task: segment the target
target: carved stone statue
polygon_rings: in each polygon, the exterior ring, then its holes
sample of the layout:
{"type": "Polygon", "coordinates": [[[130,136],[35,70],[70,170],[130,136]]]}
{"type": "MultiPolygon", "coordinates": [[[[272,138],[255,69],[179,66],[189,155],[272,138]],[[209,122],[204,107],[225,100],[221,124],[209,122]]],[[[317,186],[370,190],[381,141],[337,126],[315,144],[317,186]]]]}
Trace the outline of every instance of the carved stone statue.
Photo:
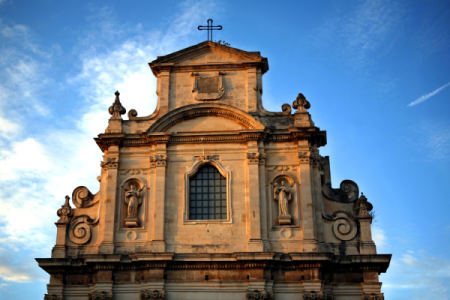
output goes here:
{"type": "Polygon", "coordinates": [[[135,185],[133,182],[130,186],[130,189],[125,189],[125,201],[128,206],[127,207],[127,216],[125,220],[126,226],[129,227],[135,227],[139,226],[137,216],[138,204],[139,206],[142,202],[141,196],[144,189],[144,187],[138,190],[135,189],[135,185]]]}
{"type": "Polygon", "coordinates": [[[285,182],[281,180],[281,187],[280,185],[279,187],[277,183],[275,183],[274,190],[274,201],[278,201],[279,215],[278,217],[280,226],[281,225],[287,225],[291,224],[291,215],[289,214],[289,210],[288,203],[291,199],[291,192],[289,188],[285,186],[285,182]]]}

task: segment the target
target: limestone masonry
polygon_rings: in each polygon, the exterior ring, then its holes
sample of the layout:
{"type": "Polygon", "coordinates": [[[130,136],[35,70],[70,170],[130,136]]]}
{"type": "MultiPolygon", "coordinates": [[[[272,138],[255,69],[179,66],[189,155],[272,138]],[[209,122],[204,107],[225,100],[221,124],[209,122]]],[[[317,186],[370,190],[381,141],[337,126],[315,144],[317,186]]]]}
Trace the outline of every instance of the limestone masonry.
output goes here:
{"type": "Polygon", "coordinates": [[[377,253],[371,235],[372,205],[352,180],[344,180],[337,189],[331,186],[329,157],[320,156],[318,148],[327,144],[326,132],[315,126],[308,111],[311,103],[300,93],[292,106],[283,103],[281,112],[268,112],[262,105],[263,86],[261,77],[269,70],[268,61],[257,52],[248,52],[208,41],[156,59],[148,65],[157,79],[158,103],[155,112],[148,116],[141,116],[133,109],[128,112],[128,120],[124,120],[126,101],[116,92],[108,127],[94,139],[104,154],[99,178],[99,191],[94,194],[85,187],[77,187],[57,212],[57,239],[50,258],[36,259],[40,267],[51,275],[46,299],[60,300],[91,299],[278,299],[384,299],[378,276],[388,268],[392,255],[377,253]]]}

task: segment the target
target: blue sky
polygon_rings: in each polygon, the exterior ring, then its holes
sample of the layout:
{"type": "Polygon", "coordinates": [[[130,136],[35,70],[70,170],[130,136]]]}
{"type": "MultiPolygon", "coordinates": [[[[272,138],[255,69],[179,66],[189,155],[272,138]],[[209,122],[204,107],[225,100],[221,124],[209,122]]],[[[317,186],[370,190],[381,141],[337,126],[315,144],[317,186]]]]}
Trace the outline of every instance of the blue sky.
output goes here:
{"type": "Polygon", "coordinates": [[[321,149],[321,155],[330,155],[333,184],[336,188],[343,179],[353,179],[373,204],[377,215],[372,231],[380,253],[393,253],[393,258],[388,273],[381,276],[386,299],[450,299],[450,229],[448,192],[450,168],[450,1],[170,1],[32,1],[0,0],[0,299],[40,299],[45,292],[48,276],[37,267],[33,257],[49,257],[56,237],[56,211],[76,186],[84,185],[94,192],[98,190],[99,164],[101,153],[92,138],[105,130],[109,116],[107,109],[114,100],[114,92],[119,89],[123,105],[129,110],[135,108],[141,116],[150,114],[156,105],[155,82],[147,63],[160,56],[206,40],[206,32],[196,30],[210,18],[224,29],[214,33],[214,39],[227,41],[231,46],[248,51],[258,51],[269,60],[270,71],[264,76],[264,105],[267,110],[280,111],[282,103],[291,103],[301,91],[310,102],[312,118],[316,125],[327,132],[329,144],[321,149]]]}

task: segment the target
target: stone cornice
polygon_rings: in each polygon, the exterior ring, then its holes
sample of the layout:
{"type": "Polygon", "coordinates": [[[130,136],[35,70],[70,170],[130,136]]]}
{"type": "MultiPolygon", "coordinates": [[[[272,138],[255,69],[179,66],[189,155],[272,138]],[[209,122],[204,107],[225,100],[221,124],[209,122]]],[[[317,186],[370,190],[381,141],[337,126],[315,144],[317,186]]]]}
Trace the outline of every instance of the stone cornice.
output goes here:
{"type": "Polygon", "coordinates": [[[326,132],[317,130],[316,131],[272,133],[257,129],[252,130],[246,130],[227,132],[220,132],[176,133],[144,133],[139,137],[132,135],[128,139],[124,133],[121,137],[102,135],[95,139],[100,148],[104,151],[111,145],[119,145],[125,147],[140,147],[149,146],[155,144],[176,144],[199,143],[240,143],[255,140],[253,141],[262,140],[268,142],[286,142],[300,140],[308,140],[312,143],[323,147],[326,143],[326,132]]]}
{"type": "Polygon", "coordinates": [[[274,269],[306,269],[317,268],[325,272],[358,272],[363,271],[386,272],[391,259],[391,255],[355,255],[341,256],[328,253],[292,253],[284,254],[247,252],[249,253],[240,253],[215,255],[191,254],[157,253],[138,253],[130,255],[89,255],[79,258],[68,258],[36,259],[40,267],[50,274],[63,273],[81,273],[105,270],[133,270],[154,268],[159,269],[247,269],[255,268],[274,269]]]}

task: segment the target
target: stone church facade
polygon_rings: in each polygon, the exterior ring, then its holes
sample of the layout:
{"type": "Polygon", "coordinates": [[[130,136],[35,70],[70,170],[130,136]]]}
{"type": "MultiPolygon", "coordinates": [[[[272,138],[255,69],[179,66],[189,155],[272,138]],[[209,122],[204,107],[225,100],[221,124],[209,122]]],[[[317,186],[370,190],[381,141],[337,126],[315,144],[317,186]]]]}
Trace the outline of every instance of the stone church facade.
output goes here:
{"type": "Polygon", "coordinates": [[[158,103],[155,112],[148,116],[139,116],[135,109],[128,112],[128,121],[121,118],[126,112],[117,91],[114,103],[109,109],[111,116],[105,132],[98,135],[95,141],[103,152],[99,191],[94,194],[85,187],[77,187],[58,211],[57,237],[51,258],[36,259],[40,267],[51,275],[45,299],[59,300],[92,299],[285,299],[384,299],[378,276],[388,268],[391,255],[378,254],[371,236],[372,206],[353,180],[344,180],[338,189],[331,186],[329,158],[319,155],[319,148],[327,144],[326,133],[315,126],[308,111],[311,103],[300,93],[292,105],[282,104],[282,112],[268,112],[262,105],[262,77],[268,70],[268,60],[256,52],[248,52],[207,41],[156,59],[149,65],[157,80],[158,103]]]}

